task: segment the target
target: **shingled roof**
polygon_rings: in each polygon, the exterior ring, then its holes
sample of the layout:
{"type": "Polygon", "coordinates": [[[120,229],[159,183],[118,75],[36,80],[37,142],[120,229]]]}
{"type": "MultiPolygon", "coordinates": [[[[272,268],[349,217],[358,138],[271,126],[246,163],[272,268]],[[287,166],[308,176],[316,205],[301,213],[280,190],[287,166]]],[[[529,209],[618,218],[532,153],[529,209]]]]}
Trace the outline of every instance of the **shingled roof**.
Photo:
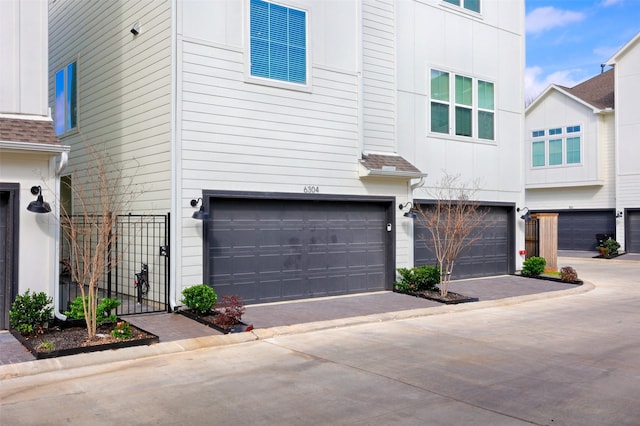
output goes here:
{"type": "Polygon", "coordinates": [[[614,108],[614,70],[613,68],[579,84],[571,88],[560,86],[562,89],[599,109],[614,108]]]}
{"type": "Polygon", "coordinates": [[[52,122],[47,120],[36,120],[0,117],[0,141],[34,143],[54,145],[61,145],[60,141],[55,134],[52,122]]]}
{"type": "Polygon", "coordinates": [[[419,177],[423,175],[421,171],[408,161],[399,155],[388,154],[363,154],[360,164],[367,170],[366,176],[382,176],[395,177],[412,178],[419,177]]]}

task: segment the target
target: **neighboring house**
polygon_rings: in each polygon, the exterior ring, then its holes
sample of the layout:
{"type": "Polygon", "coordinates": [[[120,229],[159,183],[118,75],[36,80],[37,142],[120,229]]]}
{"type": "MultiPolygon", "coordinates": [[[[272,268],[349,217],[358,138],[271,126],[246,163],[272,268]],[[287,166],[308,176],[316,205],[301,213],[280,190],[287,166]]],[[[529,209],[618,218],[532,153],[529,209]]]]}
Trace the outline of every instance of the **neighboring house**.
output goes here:
{"type": "MultiPolygon", "coordinates": [[[[170,309],[180,304],[181,289],[204,281],[221,294],[240,294],[247,304],[392,289],[397,267],[429,262],[429,255],[417,244],[416,229],[398,205],[410,202],[430,202],[426,189],[438,181],[444,171],[462,174],[463,180],[479,179],[481,204],[491,208],[492,226],[460,263],[459,276],[484,276],[514,272],[521,261],[516,249],[523,248],[523,223],[516,223],[516,207],[523,203],[520,141],[524,124],[522,75],[524,71],[524,1],[473,0],[377,1],[287,1],[235,0],[204,2],[173,0],[149,2],[87,2],[50,0],[50,100],[66,90],[64,74],[73,72],[77,111],[72,120],[59,128],[59,137],[67,144],[106,144],[114,157],[137,164],[129,170],[142,191],[131,207],[134,214],[170,214],[170,309]],[[205,220],[194,220],[191,199],[202,203],[205,220]]],[[[70,171],[83,160],[79,153],[70,159],[70,171]]]]}
{"type": "MultiPolygon", "coordinates": [[[[47,1],[36,1],[5,0],[0,3],[0,75],[0,329],[9,328],[8,313],[17,294],[22,294],[28,289],[53,295],[57,290],[58,264],[58,243],[57,199],[59,188],[59,180],[57,172],[63,166],[69,147],[61,145],[54,133],[48,106],[47,77],[48,64],[47,57],[47,1]],[[32,186],[38,194],[40,187],[43,201],[48,203],[52,211],[47,213],[34,213],[26,209],[38,197],[31,192],[32,186]]],[[[40,209],[45,211],[43,202],[40,209]]]]}
{"type": "Polygon", "coordinates": [[[525,145],[525,192],[526,206],[533,212],[558,212],[558,248],[562,250],[596,250],[596,234],[607,234],[616,238],[627,251],[640,251],[640,193],[637,188],[640,181],[640,167],[637,163],[640,151],[634,137],[640,129],[640,123],[632,101],[638,93],[637,87],[640,83],[640,52],[637,36],[607,63],[615,67],[571,88],[552,84],[526,108],[525,145]]]}

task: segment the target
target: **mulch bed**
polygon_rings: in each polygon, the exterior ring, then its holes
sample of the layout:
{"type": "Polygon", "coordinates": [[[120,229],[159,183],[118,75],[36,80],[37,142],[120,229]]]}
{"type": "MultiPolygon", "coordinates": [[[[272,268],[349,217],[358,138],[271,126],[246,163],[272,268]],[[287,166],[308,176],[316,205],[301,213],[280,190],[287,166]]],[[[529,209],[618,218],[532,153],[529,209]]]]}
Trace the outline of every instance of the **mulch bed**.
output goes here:
{"type": "Polygon", "coordinates": [[[148,345],[160,342],[157,336],[129,323],[133,335],[129,338],[121,339],[112,337],[110,333],[116,325],[115,323],[101,325],[97,327],[96,339],[88,340],[86,327],[61,322],[47,329],[41,334],[34,336],[24,336],[15,330],[10,331],[37,359],[50,358],[69,355],[135,346],[148,345]],[[51,344],[53,349],[46,349],[42,347],[51,344]]]}
{"type": "Polygon", "coordinates": [[[453,292],[448,292],[446,296],[442,297],[439,290],[434,291],[430,290],[414,291],[408,291],[394,290],[396,292],[435,301],[445,304],[455,304],[471,302],[475,302],[480,299],[471,297],[470,297],[453,292]]]}
{"type": "Polygon", "coordinates": [[[593,256],[593,258],[606,259],[612,259],[623,255],[626,253],[612,253],[614,254],[603,255],[599,255],[593,256]]]}
{"type": "Polygon", "coordinates": [[[252,330],[254,326],[245,324],[244,322],[238,321],[234,324],[230,325],[222,325],[218,323],[217,319],[220,314],[215,311],[211,311],[211,313],[206,315],[199,315],[188,309],[181,309],[176,312],[209,327],[213,328],[225,334],[243,332],[252,330]]]}

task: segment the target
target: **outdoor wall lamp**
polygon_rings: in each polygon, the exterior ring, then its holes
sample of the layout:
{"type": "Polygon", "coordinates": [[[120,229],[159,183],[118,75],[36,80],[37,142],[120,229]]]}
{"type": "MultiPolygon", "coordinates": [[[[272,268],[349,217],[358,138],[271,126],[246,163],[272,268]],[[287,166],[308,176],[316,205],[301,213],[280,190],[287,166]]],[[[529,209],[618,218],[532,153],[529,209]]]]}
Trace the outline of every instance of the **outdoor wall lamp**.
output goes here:
{"type": "Polygon", "coordinates": [[[201,203],[200,209],[194,212],[192,216],[192,218],[200,220],[206,220],[210,217],[208,213],[204,211],[204,206],[202,202],[202,198],[198,198],[196,201],[196,199],[192,199],[189,204],[193,207],[195,207],[199,204],[197,203],[201,203]]]}
{"type": "Polygon", "coordinates": [[[520,220],[521,219],[525,221],[529,221],[532,220],[531,214],[530,213],[528,207],[523,207],[522,209],[518,208],[516,210],[518,213],[522,211],[523,213],[526,209],[526,211],[527,212],[520,216],[520,220]]]}
{"type": "Polygon", "coordinates": [[[616,211],[616,216],[614,217],[618,218],[622,218],[623,217],[623,213],[622,211],[618,211],[617,213],[616,211]]]}
{"type": "Polygon", "coordinates": [[[36,213],[47,213],[51,212],[51,208],[49,203],[45,202],[42,195],[41,186],[32,186],[30,191],[33,195],[37,195],[37,199],[29,203],[26,210],[36,213]]]}
{"type": "Polygon", "coordinates": [[[417,214],[413,206],[412,202],[407,202],[403,204],[399,204],[399,209],[404,211],[404,215],[403,216],[411,219],[415,219],[417,218],[417,214]],[[410,208],[407,210],[405,209],[410,208]]]}

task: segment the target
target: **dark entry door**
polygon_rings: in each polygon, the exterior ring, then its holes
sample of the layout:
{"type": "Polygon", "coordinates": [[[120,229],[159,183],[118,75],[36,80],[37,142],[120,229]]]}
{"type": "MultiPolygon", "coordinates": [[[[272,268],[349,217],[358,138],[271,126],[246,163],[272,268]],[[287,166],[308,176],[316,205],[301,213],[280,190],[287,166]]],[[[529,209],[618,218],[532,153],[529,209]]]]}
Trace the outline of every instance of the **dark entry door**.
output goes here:
{"type": "Polygon", "coordinates": [[[390,247],[386,216],[387,205],[382,203],[336,201],[253,199],[231,199],[211,198],[206,246],[209,260],[207,281],[219,295],[239,294],[246,303],[259,303],[383,290],[387,289],[388,253],[390,247]]]}
{"type": "Polygon", "coordinates": [[[640,253],[640,210],[627,210],[626,225],[626,246],[625,248],[627,252],[640,253]]]}
{"type": "Polygon", "coordinates": [[[18,211],[17,213],[19,186],[16,184],[0,184],[0,329],[5,329],[9,328],[9,311],[18,291],[17,284],[17,252],[18,248],[17,231],[17,223],[18,211]]]}

